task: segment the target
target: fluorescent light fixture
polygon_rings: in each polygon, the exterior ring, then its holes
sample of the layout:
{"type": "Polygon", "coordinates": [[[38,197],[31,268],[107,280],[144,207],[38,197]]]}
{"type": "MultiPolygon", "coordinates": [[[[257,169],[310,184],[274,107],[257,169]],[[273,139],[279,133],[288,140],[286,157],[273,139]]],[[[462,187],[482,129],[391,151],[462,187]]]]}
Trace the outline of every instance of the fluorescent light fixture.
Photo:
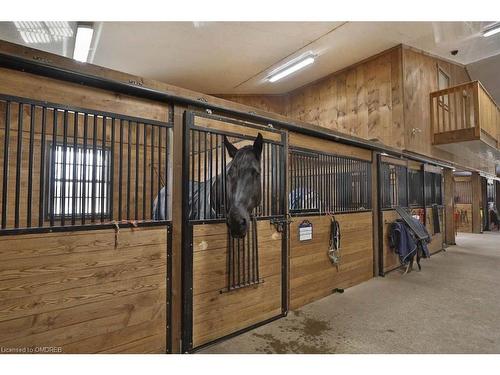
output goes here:
{"type": "Polygon", "coordinates": [[[488,37],[494,35],[498,33],[500,33],[500,24],[497,24],[495,25],[484,32],[483,35],[484,37],[488,37]]]}
{"type": "Polygon", "coordinates": [[[93,34],[93,27],[90,25],[78,25],[77,30],[73,58],[78,61],[85,62],[87,61],[93,34]]]}
{"type": "Polygon", "coordinates": [[[54,21],[56,22],[48,21],[14,21],[14,24],[25,44],[47,44],[55,42],[60,42],[67,38],[73,37],[73,31],[68,21],[54,21]]]}
{"type": "Polygon", "coordinates": [[[309,54],[301,58],[292,61],[279,68],[274,72],[267,78],[269,82],[275,82],[303,68],[315,62],[315,55],[309,54]]]}
{"type": "Polygon", "coordinates": [[[383,152],[379,155],[385,156],[389,156],[387,153],[383,152]]]}

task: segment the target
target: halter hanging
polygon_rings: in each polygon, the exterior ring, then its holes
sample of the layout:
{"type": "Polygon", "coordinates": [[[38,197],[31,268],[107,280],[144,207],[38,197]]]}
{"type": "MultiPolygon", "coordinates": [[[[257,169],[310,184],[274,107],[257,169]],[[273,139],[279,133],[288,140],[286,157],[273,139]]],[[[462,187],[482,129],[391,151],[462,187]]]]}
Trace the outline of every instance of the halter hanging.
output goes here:
{"type": "Polygon", "coordinates": [[[340,247],[341,241],[341,231],[339,222],[336,220],[334,215],[329,213],[331,219],[330,230],[330,238],[329,245],[328,256],[330,260],[336,267],[338,271],[338,269],[341,259],[340,247]]]}

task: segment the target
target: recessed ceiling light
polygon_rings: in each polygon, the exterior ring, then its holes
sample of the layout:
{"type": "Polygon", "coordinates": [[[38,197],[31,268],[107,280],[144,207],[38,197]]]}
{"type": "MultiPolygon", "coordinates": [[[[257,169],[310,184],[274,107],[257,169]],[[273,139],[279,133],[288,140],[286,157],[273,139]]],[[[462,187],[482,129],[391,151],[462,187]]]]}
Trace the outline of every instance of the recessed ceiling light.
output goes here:
{"type": "Polygon", "coordinates": [[[498,33],[500,33],[500,24],[497,24],[492,27],[486,30],[483,34],[484,37],[488,37],[494,35],[498,33]]]}
{"type": "Polygon", "coordinates": [[[275,82],[303,68],[315,62],[315,56],[312,54],[308,54],[295,60],[293,60],[287,63],[273,71],[266,79],[270,82],[275,82]]]}
{"type": "Polygon", "coordinates": [[[74,59],[82,62],[86,62],[88,57],[89,52],[93,34],[93,29],[92,25],[78,24],[77,31],[73,56],[74,59]]]}

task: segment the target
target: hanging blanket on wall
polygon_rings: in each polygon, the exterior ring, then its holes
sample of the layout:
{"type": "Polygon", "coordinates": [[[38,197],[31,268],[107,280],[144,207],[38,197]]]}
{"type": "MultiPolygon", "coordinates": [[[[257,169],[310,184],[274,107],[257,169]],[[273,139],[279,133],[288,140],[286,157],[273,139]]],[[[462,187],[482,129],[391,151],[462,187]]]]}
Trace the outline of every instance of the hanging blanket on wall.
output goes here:
{"type": "MultiPolygon", "coordinates": [[[[424,259],[430,256],[427,246],[428,241],[419,241],[414,235],[409,227],[405,223],[403,220],[399,219],[392,223],[389,232],[389,242],[390,246],[399,256],[401,264],[406,265],[416,254],[419,246],[420,246],[424,259]]],[[[415,225],[421,225],[424,231],[426,231],[425,227],[417,220],[415,218],[415,225]]]]}

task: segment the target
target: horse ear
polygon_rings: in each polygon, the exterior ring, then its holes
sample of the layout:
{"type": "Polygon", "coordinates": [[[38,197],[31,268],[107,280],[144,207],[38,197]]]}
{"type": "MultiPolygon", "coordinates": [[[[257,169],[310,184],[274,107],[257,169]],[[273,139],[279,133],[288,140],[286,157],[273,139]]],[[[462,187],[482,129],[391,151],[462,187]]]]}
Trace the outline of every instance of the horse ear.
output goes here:
{"type": "Polygon", "coordinates": [[[254,152],[258,160],[260,160],[261,155],[263,146],[263,137],[261,133],[259,132],[257,137],[254,142],[253,147],[254,152]]]}
{"type": "Polygon", "coordinates": [[[227,150],[230,157],[233,158],[236,154],[238,150],[234,145],[230,143],[226,136],[224,136],[224,144],[227,150]]]}

